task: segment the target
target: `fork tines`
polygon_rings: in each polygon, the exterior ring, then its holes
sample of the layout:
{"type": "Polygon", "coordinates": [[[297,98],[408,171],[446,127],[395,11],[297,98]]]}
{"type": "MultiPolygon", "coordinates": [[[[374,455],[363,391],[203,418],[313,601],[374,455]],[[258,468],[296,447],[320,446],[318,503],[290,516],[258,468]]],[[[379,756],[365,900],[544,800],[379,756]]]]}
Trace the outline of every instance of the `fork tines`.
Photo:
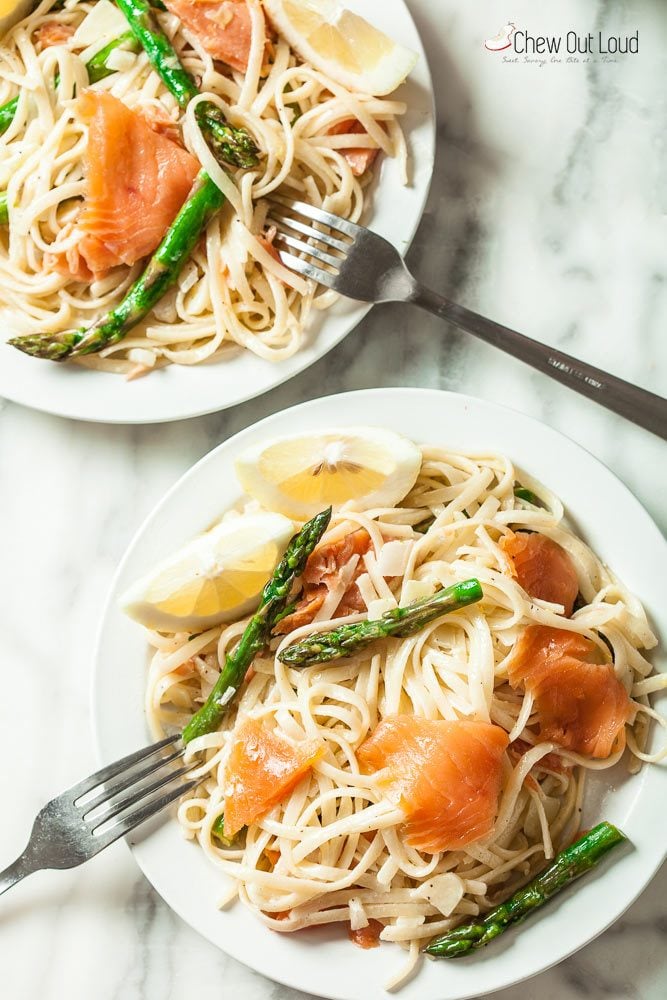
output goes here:
{"type": "Polygon", "coordinates": [[[283,263],[292,269],[326,286],[333,287],[347,254],[360,228],[354,224],[322,209],[281,196],[270,196],[270,209],[267,223],[276,227],[276,243],[283,263]]]}
{"type": "Polygon", "coordinates": [[[75,867],[89,860],[105,848],[163,810],[167,806],[198,785],[202,778],[190,777],[200,763],[200,757],[175,767],[177,761],[185,755],[186,749],[179,734],[161,740],[105,766],[48,802],[36,815],[28,844],[17,860],[0,873],[0,894],[32,872],[45,869],[66,869],[75,867]]]}
{"type": "Polygon", "coordinates": [[[102,847],[130,831],[196,785],[196,781],[185,782],[181,780],[196,766],[197,762],[189,763],[179,767],[172,766],[186,754],[180,736],[176,735],[157,742],[103,768],[70,789],[66,794],[70,804],[77,812],[91,835],[102,840],[102,847]],[[137,810],[130,809],[138,804],[137,810]]]}
{"type": "MultiPolygon", "coordinates": [[[[330,212],[304,202],[288,198],[281,195],[273,194],[267,199],[271,204],[276,205],[292,213],[321,224],[336,232],[341,233],[353,240],[363,229],[354,223],[330,212]]],[[[338,249],[345,251],[349,248],[349,243],[339,242],[338,249]]],[[[316,236],[322,235],[319,231],[315,230],[316,236]]]]}

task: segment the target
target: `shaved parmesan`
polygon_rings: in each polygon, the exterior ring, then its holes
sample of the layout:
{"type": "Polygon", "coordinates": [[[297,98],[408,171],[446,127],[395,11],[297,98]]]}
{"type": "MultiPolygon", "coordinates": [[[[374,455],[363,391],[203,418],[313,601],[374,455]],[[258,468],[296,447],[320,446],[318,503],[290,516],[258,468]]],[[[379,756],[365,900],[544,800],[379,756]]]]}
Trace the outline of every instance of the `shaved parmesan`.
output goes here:
{"type": "Polygon", "coordinates": [[[385,543],[382,547],[378,557],[378,569],[382,576],[387,577],[401,576],[405,573],[413,543],[412,540],[396,540],[385,543]]]}
{"type": "Polygon", "coordinates": [[[155,364],[156,356],[154,351],[141,348],[131,348],[128,352],[128,360],[142,366],[151,367],[155,364]]]}
{"type": "Polygon", "coordinates": [[[435,586],[432,582],[425,580],[408,580],[403,587],[401,599],[403,604],[408,604],[418,600],[432,596],[435,590],[435,586]]]}
{"type": "Polygon", "coordinates": [[[109,41],[118,37],[127,31],[127,22],[124,16],[118,8],[108,0],[97,0],[97,2],[78,27],[72,38],[72,46],[78,49],[103,41],[109,41]]]}
{"type": "Polygon", "coordinates": [[[451,915],[463,896],[465,887],[462,879],[454,873],[449,872],[433,877],[414,889],[412,895],[417,898],[423,898],[432,904],[446,917],[451,915]]]}
{"type": "Polygon", "coordinates": [[[108,68],[118,72],[123,72],[130,69],[134,66],[136,59],[136,55],[132,52],[121,48],[117,48],[108,55],[105,61],[108,68]]]}
{"type": "Polygon", "coordinates": [[[350,926],[352,931],[358,930],[369,926],[369,920],[359,897],[351,897],[348,903],[350,926]]]}
{"type": "Polygon", "coordinates": [[[386,598],[381,598],[371,602],[368,606],[368,616],[369,620],[374,620],[379,618],[386,612],[395,609],[396,605],[395,602],[386,598]]]}
{"type": "Polygon", "coordinates": [[[368,609],[372,602],[376,601],[378,597],[377,593],[373,585],[370,577],[367,573],[363,573],[358,578],[356,582],[360,593],[368,609]]]}
{"type": "Polygon", "coordinates": [[[217,905],[218,909],[223,909],[238,897],[238,882],[234,882],[228,886],[224,893],[218,898],[217,905]]]}

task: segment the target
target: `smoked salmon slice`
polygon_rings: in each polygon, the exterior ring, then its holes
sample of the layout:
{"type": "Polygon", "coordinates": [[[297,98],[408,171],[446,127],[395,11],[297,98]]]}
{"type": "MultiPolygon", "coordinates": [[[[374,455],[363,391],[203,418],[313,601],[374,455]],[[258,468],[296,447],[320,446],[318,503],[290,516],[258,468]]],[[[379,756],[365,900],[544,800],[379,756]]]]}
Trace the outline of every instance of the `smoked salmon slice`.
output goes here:
{"type": "Polygon", "coordinates": [[[197,160],[172,140],[152,128],[143,116],[131,110],[111,94],[89,90],[82,94],[78,104],[81,115],[89,120],[88,146],[86,155],[87,189],[85,204],[77,222],[83,236],[77,249],[92,272],[99,273],[119,264],[130,265],[152,253],[158,245],[186,199],[199,169],[197,160]]]}
{"type": "Polygon", "coordinates": [[[360,557],[354,572],[354,576],[343,595],[333,617],[340,617],[365,610],[366,606],[355,581],[364,570],[361,558],[371,547],[371,539],[366,529],[358,529],[333,542],[317,547],[308,558],[302,578],[303,584],[303,592],[294,612],[281,620],[273,631],[277,634],[286,634],[304,625],[311,623],[322,606],[328,594],[338,581],[341,573],[355,554],[360,557]]]}
{"type": "Polygon", "coordinates": [[[215,59],[222,61],[241,72],[245,72],[248,66],[252,37],[252,24],[246,0],[165,0],[165,5],[170,12],[176,15],[200,42],[206,52],[215,59]]]}
{"type": "Polygon", "coordinates": [[[362,768],[368,773],[386,769],[380,783],[405,811],[405,841],[418,850],[429,854],[462,848],[490,833],[495,821],[502,781],[502,759],[508,744],[508,733],[494,724],[471,721],[428,720],[406,715],[400,715],[384,719],[357,752],[362,768]]]}
{"type": "Polygon", "coordinates": [[[365,950],[378,947],[380,943],[380,935],[384,927],[382,923],[374,919],[370,919],[367,926],[355,930],[349,929],[348,936],[353,943],[365,950]]]}
{"type": "Polygon", "coordinates": [[[237,728],[225,773],[225,791],[224,824],[225,836],[232,837],[244,826],[251,824],[288,795],[322,755],[323,748],[320,742],[309,740],[295,747],[283,737],[267,729],[259,719],[248,718],[237,728]]]}
{"type": "Polygon", "coordinates": [[[523,688],[532,694],[538,714],[541,739],[554,742],[566,749],[603,759],[624,744],[624,728],[632,713],[632,706],[627,692],[616,676],[611,664],[602,662],[602,656],[597,646],[586,637],[569,631],[541,626],[528,626],[520,637],[508,663],[508,677],[512,688],[523,688]]]}
{"type": "MultiPolygon", "coordinates": [[[[361,176],[374,162],[379,150],[375,148],[353,147],[351,148],[341,148],[339,151],[348,162],[354,175],[361,176]]],[[[366,134],[362,125],[357,119],[346,119],[329,129],[328,135],[350,134],[366,134]]]]}
{"type": "Polygon", "coordinates": [[[69,40],[75,33],[75,26],[63,23],[54,20],[45,22],[36,29],[34,33],[34,40],[40,51],[58,45],[66,45],[69,40]]]}
{"type": "Polygon", "coordinates": [[[565,616],[570,618],[578,592],[578,582],[576,570],[569,554],[560,545],[541,533],[516,532],[505,536],[501,545],[513,564],[513,576],[530,597],[563,605],[565,616]]]}

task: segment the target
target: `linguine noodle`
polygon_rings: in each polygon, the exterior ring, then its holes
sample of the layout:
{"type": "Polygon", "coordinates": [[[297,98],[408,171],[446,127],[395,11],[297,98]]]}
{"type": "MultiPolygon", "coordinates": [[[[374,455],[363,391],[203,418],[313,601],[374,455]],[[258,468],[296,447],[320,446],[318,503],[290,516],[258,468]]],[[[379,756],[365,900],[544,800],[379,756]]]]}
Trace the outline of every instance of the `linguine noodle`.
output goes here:
{"type": "MultiPolygon", "coordinates": [[[[597,644],[608,661],[612,649],[615,673],[631,696],[635,715],[627,737],[630,767],[666,756],[646,751],[649,694],[667,685],[640,651],[656,645],[641,604],[565,523],[561,501],[502,456],[461,454],[427,446],[417,483],[401,507],[358,512],[343,507],[335,513],[324,541],[332,541],[362,526],[373,540],[358,584],[370,617],[474,576],[483,584],[484,600],[440,619],[409,638],[385,640],[348,659],[296,670],[282,663],[275,654],[293,640],[333,624],[320,619],[281,638],[279,646],[257,658],[236,702],[232,702],[223,730],[194,739],[186,753],[204,751],[198,788],[181,803],[177,816],[186,836],[197,840],[212,863],[234,881],[225,902],[237,897],[274,931],[287,932],[314,925],[343,922],[355,931],[374,919],[382,923],[381,940],[397,942],[408,950],[406,962],[387,986],[396,986],[412,971],[424,944],[468,916],[483,913],[524,883],[579,831],[587,771],[613,767],[625,752],[622,739],[607,760],[592,759],[537,739],[532,698],[513,690],[507,682],[507,661],[521,629],[531,623],[579,632],[597,644]],[[401,712],[429,719],[493,721],[521,743],[522,752],[507,752],[498,816],[492,834],[462,849],[433,855],[421,853],[401,840],[402,809],[381,793],[376,776],[361,773],[356,751],[382,719],[401,712]],[[224,849],[211,831],[224,806],[226,762],[236,721],[249,715],[263,720],[293,742],[314,738],[324,745],[324,755],[287,798],[247,829],[245,844],[224,849]],[[511,528],[541,531],[568,551],[576,567],[583,606],[564,619],[561,607],[529,598],[514,579],[500,541],[511,528]],[[404,572],[387,580],[382,573],[384,545],[403,541],[404,572]],[[545,508],[525,504],[513,494],[516,478],[538,495],[545,508]],[[446,874],[448,904],[434,905],[431,879],[446,874]],[[413,530],[430,513],[436,519],[425,535],[413,530]]],[[[146,711],[155,738],[183,726],[212,689],[226,655],[243,631],[245,620],[214,628],[198,636],[149,634],[154,651],[147,684],[146,711]]],[[[361,620],[365,613],[336,619],[336,624],[361,620]]]]}
{"type": "MultiPolygon", "coordinates": [[[[186,68],[198,80],[202,96],[191,102],[182,119],[184,143],[228,197],[222,211],[214,218],[176,284],[141,325],[123,340],[77,362],[92,367],[133,374],[166,363],[191,365],[220,356],[234,343],[267,360],[278,361],[292,356],[304,344],[306,323],[312,309],[327,309],[336,297],[285,268],[257,238],[263,231],[271,192],[302,199],[356,222],[365,210],[371,170],[357,178],[342,154],[347,146],[372,148],[397,158],[405,181],[407,148],[396,118],[405,112],[404,103],[351,92],[298,58],[283,39],[270,36],[257,1],[250,4],[253,31],[248,70],[243,75],[215,62],[173,14],[155,12],[186,68]],[[263,154],[257,168],[223,171],[212,156],[193,116],[199,99],[210,100],[222,108],[231,123],[249,130],[263,154]],[[367,133],[353,136],[329,134],[333,127],[354,117],[367,133]]],[[[16,115],[0,141],[0,190],[7,190],[10,226],[0,236],[0,275],[4,324],[12,334],[53,333],[90,324],[118,302],[141,272],[142,265],[120,266],[86,284],[54,270],[53,255],[73,250],[81,237],[75,225],[86,187],[84,164],[88,127],[78,113],[76,95],[89,85],[85,63],[110,40],[106,37],[76,53],[65,44],[38,50],[35,33],[49,21],[77,27],[95,3],[66,0],[62,10],[50,10],[53,0],[45,0],[8,34],[0,50],[0,106],[20,94],[16,115]]],[[[113,56],[114,73],[91,86],[109,92],[131,108],[180,120],[178,104],[149,65],[146,54],[119,50],[113,56]]]]}

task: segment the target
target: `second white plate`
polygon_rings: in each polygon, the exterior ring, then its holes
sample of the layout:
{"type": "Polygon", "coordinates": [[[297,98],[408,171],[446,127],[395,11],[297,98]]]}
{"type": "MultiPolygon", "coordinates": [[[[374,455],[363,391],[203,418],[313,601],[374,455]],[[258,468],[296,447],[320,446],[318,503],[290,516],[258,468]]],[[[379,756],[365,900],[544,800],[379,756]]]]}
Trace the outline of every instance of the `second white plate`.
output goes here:
{"type": "MultiPolygon", "coordinates": [[[[241,494],[232,463],[241,450],[258,441],[300,430],[369,423],[399,431],[415,440],[473,452],[501,451],[560,496],[579,533],[642,601],[659,636],[667,636],[667,612],[662,597],[667,550],[664,539],[643,508],[609,470],[576,444],[541,423],[513,411],[463,395],[419,389],[378,389],[318,399],[267,418],[225,442],[194,466],[169,492],[137,533],[115,577],[103,619],[96,658],[93,710],[100,761],[107,763],[150,742],[143,709],[147,651],[143,630],[118,611],[118,595],[153,564],[216,520],[241,494]]],[[[623,828],[633,846],[567,891],[536,916],[474,956],[454,962],[423,962],[417,976],[400,991],[401,1000],[462,1000],[506,987],[557,963],[607,928],[643,890],[664,857],[664,839],[660,833],[667,822],[667,767],[647,766],[630,779],[622,765],[589,783],[583,825],[605,818],[623,828]]],[[[131,844],[136,860],[157,891],[182,918],[222,950],[264,975],[294,988],[336,1000],[387,1000],[382,984],[405,959],[397,947],[386,945],[368,952],[353,947],[340,927],[287,935],[272,933],[239,903],[221,913],[216,905],[226,883],[196,846],[185,841],[175,820],[166,818],[149,832],[135,833],[131,844]]],[[[662,735],[654,726],[654,745],[662,735]]]]}

